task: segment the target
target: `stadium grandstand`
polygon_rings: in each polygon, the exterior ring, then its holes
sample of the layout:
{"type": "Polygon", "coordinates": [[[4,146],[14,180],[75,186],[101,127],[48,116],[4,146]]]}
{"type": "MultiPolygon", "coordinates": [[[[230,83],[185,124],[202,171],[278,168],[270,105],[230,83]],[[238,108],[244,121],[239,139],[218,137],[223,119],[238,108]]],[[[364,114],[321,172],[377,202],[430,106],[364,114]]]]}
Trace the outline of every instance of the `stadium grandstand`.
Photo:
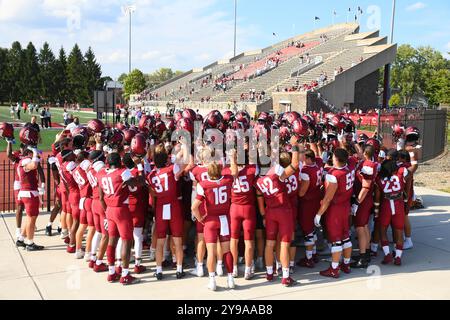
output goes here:
{"type": "Polygon", "coordinates": [[[162,111],[172,109],[190,108],[205,114],[213,109],[222,110],[235,110],[242,109],[252,113],[261,111],[276,112],[296,111],[301,112],[314,110],[339,111],[344,107],[366,110],[377,106],[379,98],[377,94],[379,74],[379,69],[394,61],[397,49],[397,44],[388,44],[387,37],[382,37],[378,31],[360,33],[359,25],[354,22],[334,25],[291,38],[266,48],[242,53],[228,60],[220,60],[202,68],[195,68],[152,89],[132,97],[130,104],[153,108],[162,111]]]}

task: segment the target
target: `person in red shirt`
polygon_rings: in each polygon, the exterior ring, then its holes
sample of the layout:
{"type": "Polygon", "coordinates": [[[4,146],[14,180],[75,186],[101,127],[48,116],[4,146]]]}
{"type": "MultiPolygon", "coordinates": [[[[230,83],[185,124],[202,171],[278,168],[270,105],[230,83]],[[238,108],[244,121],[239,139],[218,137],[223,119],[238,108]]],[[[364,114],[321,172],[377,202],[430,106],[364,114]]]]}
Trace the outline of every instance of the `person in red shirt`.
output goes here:
{"type": "Polygon", "coordinates": [[[274,255],[274,251],[276,244],[277,236],[281,240],[280,259],[282,266],[282,284],[285,286],[291,286],[296,283],[290,276],[290,268],[289,270],[290,256],[289,251],[294,228],[293,210],[287,194],[285,180],[296,173],[299,167],[299,153],[300,149],[296,137],[292,137],[290,142],[292,146],[292,158],[288,153],[284,152],[280,154],[280,163],[271,168],[265,176],[258,179],[256,184],[258,205],[260,213],[265,220],[266,234],[266,239],[265,258],[267,273],[266,277],[268,281],[273,281],[274,269],[273,271],[274,255]]]}
{"type": "Polygon", "coordinates": [[[14,181],[13,185],[14,197],[17,208],[16,213],[16,241],[24,242],[24,240],[21,234],[22,217],[24,210],[24,206],[23,201],[18,198],[18,194],[20,190],[20,180],[18,174],[18,168],[20,160],[23,158],[23,154],[26,148],[22,143],[19,151],[13,152],[12,144],[12,140],[7,140],[7,148],[6,152],[9,160],[13,163],[14,173],[14,181]]]}
{"type": "Polygon", "coordinates": [[[401,261],[403,250],[403,232],[405,225],[405,214],[404,193],[409,189],[411,181],[408,177],[409,173],[407,168],[398,166],[395,160],[387,160],[382,163],[379,175],[376,181],[375,198],[375,215],[379,216],[379,220],[381,227],[381,242],[385,257],[381,264],[389,264],[394,260],[395,265],[401,266],[401,261]],[[387,230],[391,225],[394,232],[394,238],[396,243],[395,260],[390,252],[389,241],[387,235],[387,230]]]}
{"type": "Polygon", "coordinates": [[[314,151],[310,150],[306,150],[304,164],[302,167],[300,175],[301,179],[299,191],[298,222],[304,236],[306,251],[306,257],[300,260],[297,265],[302,267],[313,268],[318,261],[315,249],[316,235],[315,233],[314,218],[320,207],[320,203],[323,197],[322,186],[323,186],[322,179],[323,174],[322,161],[320,158],[316,158],[314,151]]]}
{"type": "Polygon", "coordinates": [[[80,220],[80,214],[81,212],[79,207],[80,199],[80,190],[77,183],[74,178],[73,175],[74,170],[76,169],[78,165],[76,162],[76,156],[72,150],[67,150],[67,149],[61,152],[63,161],[62,166],[62,172],[64,176],[67,191],[68,195],[68,201],[70,206],[71,226],[69,235],[70,239],[66,252],[71,253],[76,253],[76,233],[78,229],[80,220]]]}
{"type": "MultiPolygon", "coordinates": [[[[178,280],[185,276],[183,269],[183,250],[182,243],[184,218],[177,188],[179,179],[183,175],[184,165],[174,164],[169,164],[170,157],[164,145],[161,144],[156,147],[153,158],[156,168],[146,177],[150,187],[150,193],[153,200],[152,203],[155,210],[155,232],[157,237],[156,252],[156,271],[155,276],[158,280],[162,280],[163,276],[162,271],[162,266],[164,250],[164,246],[167,235],[167,229],[170,228],[171,235],[175,246],[177,269],[176,275],[178,280]]],[[[177,155],[177,161],[184,156],[184,147],[180,151],[177,155]]]]}
{"type": "Polygon", "coordinates": [[[73,172],[73,176],[80,190],[80,200],[79,204],[80,214],[80,224],[76,234],[76,258],[81,259],[85,256],[86,262],[90,262],[90,256],[92,239],[94,235],[95,231],[92,214],[92,188],[87,177],[87,172],[90,168],[91,164],[87,158],[89,153],[85,152],[82,152],[78,154],[76,162],[78,165],[73,172]],[[82,249],[83,236],[89,224],[89,229],[86,241],[86,254],[82,249]]]}
{"type": "Polygon", "coordinates": [[[259,170],[258,165],[250,165],[238,166],[238,174],[233,184],[231,195],[230,219],[231,235],[231,250],[233,257],[234,264],[233,271],[233,276],[238,277],[238,250],[239,240],[241,233],[241,228],[243,229],[245,246],[245,271],[244,276],[245,280],[250,280],[254,275],[253,267],[254,265],[253,257],[254,253],[254,243],[256,224],[256,210],[255,206],[256,202],[255,191],[254,186],[259,174],[259,170]]]}
{"type": "Polygon", "coordinates": [[[87,175],[88,180],[92,188],[92,204],[91,208],[95,230],[96,231],[93,237],[91,247],[91,257],[89,263],[89,267],[95,271],[93,272],[103,272],[108,271],[108,266],[102,261],[106,252],[109,239],[108,233],[105,227],[104,221],[106,220],[106,216],[100,201],[99,192],[99,184],[97,176],[105,166],[105,157],[102,151],[94,151],[89,155],[89,159],[92,163],[87,175]]]}
{"type": "Polygon", "coordinates": [[[38,174],[37,170],[41,160],[38,153],[37,149],[30,147],[24,151],[23,158],[19,162],[17,169],[20,185],[20,189],[17,197],[23,202],[27,218],[22,230],[22,237],[26,239],[23,242],[18,240],[16,244],[19,246],[25,247],[27,251],[39,251],[45,248],[34,243],[34,237],[36,222],[39,212],[39,207],[40,203],[38,187],[38,174]]]}
{"type": "Polygon", "coordinates": [[[97,175],[99,186],[99,194],[100,202],[106,214],[107,219],[106,226],[109,236],[109,240],[107,250],[107,256],[109,268],[108,282],[114,282],[120,279],[120,283],[124,285],[130,285],[140,281],[129,274],[129,265],[131,250],[131,245],[133,238],[133,224],[132,217],[128,208],[129,186],[143,185],[145,180],[143,176],[137,178],[133,178],[130,170],[122,166],[122,159],[118,153],[110,153],[107,158],[108,168],[101,170],[97,175]],[[122,263],[122,267],[115,268],[115,252],[119,236],[122,241],[122,248],[121,253],[122,263]]]}
{"type": "MultiPolygon", "coordinates": [[[[145,223],[145,219],[148,209],[148,198],[149,192],[146,185],[142,185],[138,186],[129,187],[129,207],[133,220],[133,234],[134,242],[135,262],[134,273],[139,274],[145,272],[146,268],[142,264],[143,236],[143,230],[145,223]]],[[[138,178],[144,170],[142,163],[135,164],[130,153],[124,155],[123,161],[127,168],[130,170],[133,177],[138,178]]]]}
{"type": "Polygon", "coordinates": [[[370,261],[370,240],[369,219],[373,209],[374,203],[373,197],[374,195],[374,184],[378,170],[378,163],[372,161],[375,152],[373,146],[365,146],[364,153],[364,160],[358,166],[355,182],[355,195],[352,207],[353,222],[356,228],[358,239],[360,255],[359,259],[351,265],[354,268],[367,268],[370,261]]]}
{"type": "Polygon", "coordinates": [[[332,262],[330,267],[326,270],[320,272],[321,276],[338,278],[341,269],[344,273],[350,273],[350,265],[352,249],[352,245],[349,232],[350,228],[349,220],[351,208],[351,199],[353,194],[354,176],[354,168],[350,168],[348,163],[349,159],[349,153],[344,149],[338,148],[334,150],[333,159],[333,167],[328,170],[325,181],[325,195],[318,212],[314,220],[316,227],[321,227],[320,221],[324,214],[328,240],[332,245],[332,262]],[[343,252],[344,258],[344,262],[340,265],[340,260],[343,252]]]}
{"type": "MultiPolygon", "coordinates": [[[[211,154],[211,150],[208,148],[204,148],[199,151],[199,155],[198,155],[200,164],[193,167],[190,171],[190,177],[193,182],[192,189],[192,199],[191,204],[195,200],[196,194],[197,184],[208,179],[208,167],[209,161],[211,154]]],[[[203,267],[203,263],[206,252],[206,247],[204,239],[204,225],[196,219],[197,244],[196,245],[196,270],[194,270],[195,275],[199,277],[203,277],[204,273],[203,267]]],[[[206,213],[204,204],[199,207],[200,214],[203,216],[206,213]]],[[[194,214],[193,216],[194,220],[195,218],[194,214]]]]}
{"type": "Polygon", "coordinates": [[[228,278],[227,282],[228,288],[232,289],[235,287],[233,275],[233,257],[230,251],[230,223],[229,214],[231,202],[231,193],[234,176],[237,176],[237,166],[235,161],[235,153],[231,158],[231,174],[223,174],[223,165],[216,162],[213,162],[208,165],[208,179],[197,183],[197,195],[192,207],[192,211],[199,222],[204,224],[204,236],[208,253],[207,260],[207,266],[209,274],[209,281],[208,288],[214,292],[216,289],[215,271],[216,269],[217,241],[220,241],[223,257],[228,274],[228,278]],[[199,208],[204,201],[206,215],[202,215],[199,208]]]}

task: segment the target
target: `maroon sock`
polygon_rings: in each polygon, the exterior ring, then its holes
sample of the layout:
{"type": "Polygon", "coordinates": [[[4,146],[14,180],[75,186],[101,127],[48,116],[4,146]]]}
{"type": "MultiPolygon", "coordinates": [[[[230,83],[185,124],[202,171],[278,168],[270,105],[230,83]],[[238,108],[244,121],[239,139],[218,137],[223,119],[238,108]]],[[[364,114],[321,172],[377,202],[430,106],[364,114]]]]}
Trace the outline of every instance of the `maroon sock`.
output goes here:
{"type": "Polygon", "coordinates": [[[383,241],[381,242],[382,246],[382,247],[389,246],[389,241],[383,241]]]}
{"type": "Polygon", "coordinates": [[[399,250],[403,250],[403,244],[396,244],[396,249],[399,250]]]}
{"type": "Polygon", "coordinates": [[[232,252],[226,252],[223,257],[226,268],[228,273],[231,274],[233,271],[233,257],[231,253],[232,252]]]}
{"type": "Polygon", "coordinates": [[[115,261],[115,248],[113,246],[109,245],[108,244],[106,252],[107,256],[107,260],[109,265],[114,265],[115,261]]]}

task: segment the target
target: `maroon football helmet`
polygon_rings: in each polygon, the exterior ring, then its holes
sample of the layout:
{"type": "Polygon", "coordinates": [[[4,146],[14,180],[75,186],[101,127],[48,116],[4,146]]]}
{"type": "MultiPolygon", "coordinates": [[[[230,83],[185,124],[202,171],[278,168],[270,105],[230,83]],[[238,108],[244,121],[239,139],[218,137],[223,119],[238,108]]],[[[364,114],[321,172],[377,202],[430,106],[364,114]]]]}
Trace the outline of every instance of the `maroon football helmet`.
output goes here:
{"type": "Polygon", "coordinates": [[[196,112],[194,110],[190,109],[185,109],[182,114],[183,119],[184,118],[187,118],[191,120],[191,121],[195,121],[196,119],[196,112]]]}
{"type": "Polygon", "coordinates": [[[183,118],[182,112],[178,111],[174,113],[173,118],[176,123],[183,118]]]}
{"type": "Polygon", "coordinates": [[[0,126],[0,137],[7,139],[14,139],[14,128],[12,124],[6,123],[1,123],[0,126]]]}
{"type": "Polygon", "coordinates": [[[338,129],[339,131],[344,129],[346,125],[345,120],[342,116],[338,115],[336,115],[331,118],[331,123],[334,127],[338,129]]]}
{"type": "Polygon", "coordinates": [[[167,124],[166,126],[170,131],[174,131],[176,128],[176,123],[174,119],[170,119],[167,124]]]}
{"type": "Polygon", "coordinates": [[[33,146],[37,146],[39,139],[39,135],[37,130],[32,127],[26,127],[22,128],[19,134],[20,141],[24,144],[26,145],[33,146]]]}
{"type": "Polygon", "coordinates": [[[231,111],[226,111],[223,115],[223,120],[228,123],[232,122],[233,121],[235,117],[233,112],[231,111]]]}
{"type": "Polygon", "coordinates": [[[146,155],[147,153],[147,140],[145,136],[141,134],[136,134],[138,135],[134,136],[131,142],[130,147],[132,154],[136,156],[142,157],[146,155]]]}
{"type": "Polygon", "coordinates": [[[116,147],[121,145],[124,141],[124,135],[121,130],[116,129],[112,129],[109,133],[107,141],[108,145],[116,147]]]}
{"type": "Polygon", "coordinates": [[[286,126],[282,126],[279,130],[280,139],[284,141],[289,141],[291,134],[290,129],[286,126]]]}
{"type": "Polygon", "coordinates": [[[309,135],[308,126],[307,122],[303,119],[301,118],[299,118],[293,122],[292,125],[292,133],[298,137],[306,137],[309,135]]]}
{"type": "Polygon", "coordinates": [[[105,130],[105,126],[101,120],[97,119],[92,119],[94,120],[90,120],[87,125],[88,134],[91,136],[97,133],[101,133],[105,130]]]}
{"type": "Polygon", "coordinates": [[[143,132],[146,128],[149,132],[150,131],[153,129],[155,122],[154,118],[150,116],[144,115],[143,115],[140,120],[139,123],[139,129],[143,132]]]}
{"type": "Polygon", "coordinates": [[[379,153],[381,149],[381,145],[379,141],[377,139],[371,138],[366,141],[366,145],[369,145],[373,147],[375,151],[376,155],[377,154],[379,153]]]}
{"type": "Polygon", "coordinates": [[[159,137],[161,137],[163,134],[167,129],[167,128],[164,122],[160,120],[158,120],[155,125],[154,128],[154,133],[159,137]]]}
{"type": "Polygon", "coordinates": [[[190,119],[186,118],[182,118],[184,119],[180,119],[177,124],[177,130],[185,130],[191,133],[192,135],[194,132],[194,126],[193,122],[190,119]]]}
{"type": "Polygon", "coordinates": [[[404,136],[405,132],[405,128],[404,125],[400,124],[395,124],[393,128],[393,136],[395,140],[397,140],[404,136]]]}
{"type": "Polygon", "coordinates": [[[361,135],[360,133],[357,139],[357,143],[360,144],[366,144],[366,143],[369,139],[369,138],[366,134],[362,133],[361,135]]]}
{"type": "Polygon", "coordinates": [[[416,127],[410,126],[412,127],[408,127],[405,132],[405,136],[409,139],[407,140],[419,140],[420,138],[420,130],[416,127]]]}
{"type": "Polygon", "coordinates": [[[125,129],[123,133],[124,133],[124,136],[125,144],[130,145],[132,141],[132,139],[136,136],[137,132],[133,129],[129,128],[131,129],[125,129]]]}

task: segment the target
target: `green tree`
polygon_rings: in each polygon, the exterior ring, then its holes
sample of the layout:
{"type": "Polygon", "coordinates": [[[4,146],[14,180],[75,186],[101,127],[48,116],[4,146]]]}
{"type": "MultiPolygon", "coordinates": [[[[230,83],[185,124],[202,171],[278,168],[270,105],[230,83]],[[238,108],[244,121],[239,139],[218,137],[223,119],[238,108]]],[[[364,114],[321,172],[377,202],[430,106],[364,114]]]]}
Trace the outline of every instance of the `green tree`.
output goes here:
{"type": "Polygon", "coordinates": [[[401,98],[399,94],[395,94],[393,95],[392,95],[390,99],[389,104],[391,106],[397,107],[401,105],[401,98]]]}
{"type": "Polygon", "coordinates": [[[184,73],[182,71],[178,71],[174,72],[171,68],[160,68],[160,69],[155,71],[155,72],[149,74],[146,78],[147,87],[152,88],[161,84],[164,82],[182,74],[184,73]]]}
{"type": "Polygon", "coordinates": [[[7,68],[5,77],[9,84],[9,98],[10,102],[20,102],[23,91],[23,77],[20,76],[23,74],[24,62],[24,51],[23,51],[20,43],[16,41],[12,45],[11,49],[8,52],[7,63],[7,68]]]}
{"type": "Polygon", "coordinates": [[[101,81],[102,72],[101,70],[101,66],[97,63],[94,52],[92,50],[90,46],[84,57],[85,61],[86,80],[87,88],[89,99],[89,104],[92,104],[94,99],[94,91],[102,88],[103,84],[101,81]]]}
{"type": "Polygon", "coordinates": [[[119,76],[118,81],[119,82],[123,84],[124,83],[127,76],[127,74],[125,73],[123,73],[119,76]]]}
{"type": "Polygon", "coordinates": [[[401,96],[404,104],[409,104],[414,95],[419,92],[421,81],[421,76],[419,66],[418,51],[409,45],[401,45],[398,49],[396,60],[394,61],[392,71],[392,86],[398,88],[399,88],[401,96]]]}
{"type": "Polygon", "coordinates": [[[23,78],[22,83],[23,87],[22,98],[28,101],[38,101],[40,98],[40,94],[39,65],[38,60],[37,51],[34,45],[30,42],[25,50],[24,55],[24,65],[22,77],[23,78]]]}
{"type": "Polygon", "coordinates": [[[67,59],[65,51],[63,47],[60,48],[58,58],[55,63],[55,72],[54,76],[55,84],[55,93],[58,101],[61,105],[66,101],[68,101],[67,92],[67,59]]]}
{"type": "Polygon", "coordinates": [[[124,95],[127,99],[131,96],[129,95],[137,94],[141,92],[146,89],[146,84],[144,75],[140,70],[136,69],[135,69],[127,76],[124,82],[124,95]]]}
{"type": "Polygon", "coordinates": [[[86,70],[82,53],[78,45],[75,44],[67,60],[67,93],[68,101],[73,103],[88,104],[89,102],[89,97],[88,88],[86,84],[87,82],[86,70]]]}
{"type": "Polygon", "coordinates": [[[3,102],[9,100],[10,84],[8,77],[7,78],[8,60],[8,49],[0,48],[0,104],[3,104],[3,102]]]}
{"type": "Polygon", "coordinates": [[[54,102],[57,100],[58,96],[56,89],[55,74],[56,76],[56,59],[47,42],[45,42],[40,52],[38,57],[40,73],[39,78],[40,84],[39,89],[41,98],[45,101],[54,102]]]}

